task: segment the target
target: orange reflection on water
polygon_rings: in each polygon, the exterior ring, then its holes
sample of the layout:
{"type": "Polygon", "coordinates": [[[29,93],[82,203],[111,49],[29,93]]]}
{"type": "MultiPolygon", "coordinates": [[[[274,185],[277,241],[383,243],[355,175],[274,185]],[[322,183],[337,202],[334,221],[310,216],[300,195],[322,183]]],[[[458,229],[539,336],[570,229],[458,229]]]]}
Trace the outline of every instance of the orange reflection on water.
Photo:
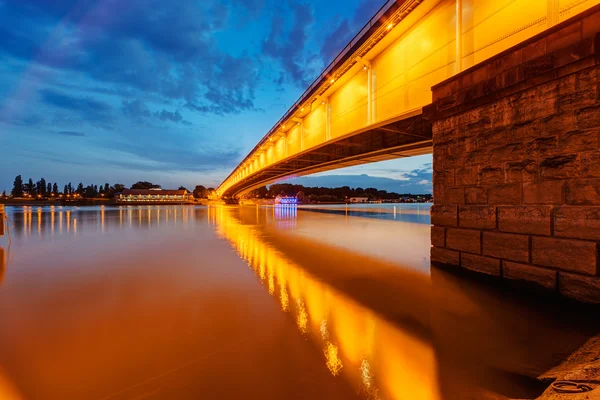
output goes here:
{"type": "Polygon", "coordinates": [[[6,252],[3,247],[0,246],[0,286],[4,280],[5,275],[6,273],[7,263],[6,252]]]}
{"type": "Polygon", "coordinates": [[[209,207],[209,221],[215,225],[218,233],[230,242],[241,258],[245,260],[262,282],[269,276],[268,292],[280,301],[284,311],[288,310],[292,313],[300,332],[307,335],[323,352],[323,361],[332,374],[348,380],[358,392],[371,399],[405,399],[409,400],[430,399],[440,399],[437,383],[437,366],[434,350],[430,344],[415,336],[401,330],[377,314],[321,281],[288,259],[283,254],[261,239],[261,234],[254,226],[241,224],[232,214],[231,210],[225,207],[209,207]],[[270,289],[272,276],[274,286],[279,286],[279,291],[270,289]]]}
{"type": "Polygon", "coordinates": [[[31,206],[24,206],[20,212],[15,212],[12,216],[14,223],[14,232],[16,237],[31,236],[32,232],[33,221],[35,218],[37,237],[57,232],[62,235],[63,229],[68,233],[76,234],[83,229],[87,231],[94,227],[98,231],[103,233],[107,231],[109,224],[122,227],[127,223],[131,228],[134,219],[138,220],[138,227],[160,227],[162,223],[168,225],[187,224],[190,220],[194,208],[170,209],[159,206],[111,208],[103,205],[93,211],[95,218],[90,218],[90,209],[58,206],[42,207],[36,207],[35,212],[31,206]],[[112,213],[118,212],[118,219],[107,221],[107,213],[112,213]],[[85,222],[78,217],[80,214],[86,216],[85,222]]]}

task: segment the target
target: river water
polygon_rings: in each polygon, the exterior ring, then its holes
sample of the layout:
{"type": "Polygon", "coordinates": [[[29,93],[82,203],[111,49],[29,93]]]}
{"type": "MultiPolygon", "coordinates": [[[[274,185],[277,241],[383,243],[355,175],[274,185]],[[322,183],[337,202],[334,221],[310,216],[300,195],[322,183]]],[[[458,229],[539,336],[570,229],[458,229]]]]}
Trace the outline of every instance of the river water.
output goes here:
{"type": "Polygon", "coordinates": [[[425,205],[372,205],[289,208],[216,206],[42,207],[7,207],[10,234],[0,240],[0,399],[474,399],[533,398],[545,388],[533,378],[555,365],[599,330],[593,318],[573,314],[563,303],[523,297],[520,293],[429,267],[429,208],[425,205]]]}

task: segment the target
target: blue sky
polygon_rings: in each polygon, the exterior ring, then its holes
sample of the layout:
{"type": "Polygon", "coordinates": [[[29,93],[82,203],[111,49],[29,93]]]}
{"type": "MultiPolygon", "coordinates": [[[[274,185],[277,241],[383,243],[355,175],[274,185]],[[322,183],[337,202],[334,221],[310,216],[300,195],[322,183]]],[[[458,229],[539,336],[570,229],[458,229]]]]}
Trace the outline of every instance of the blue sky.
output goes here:
{"type": "MultiPolygon", "coordinates": [[[[10,190],[15,175],[58,182],[60,187],[69,182],[130,184],[138,180],[147,180],[169,187],[203,185],[216,187],[281,116],[337,53],[383,4],[382,0],[331,0],[327,1],[271,0],[51,0],[0,0],[0,190],[10,190]]],[[[425,192],[431,191],[431,156],[426,156],[367,165],[330,172],[326,181],[331,185],[364,182],[364,175],[396,180],[400,191],[409,187],[425,192]]],[[[303,183],[317,182],[322,177],[305,177],[303,183]]]]}

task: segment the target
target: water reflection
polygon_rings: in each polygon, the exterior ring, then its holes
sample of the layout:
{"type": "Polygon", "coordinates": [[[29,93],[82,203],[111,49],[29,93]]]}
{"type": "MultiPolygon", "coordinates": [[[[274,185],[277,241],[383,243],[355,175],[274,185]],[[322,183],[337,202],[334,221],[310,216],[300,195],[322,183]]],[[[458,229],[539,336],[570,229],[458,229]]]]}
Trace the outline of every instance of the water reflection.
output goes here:
{"type": "MultiPolygon", "coordinates": [[[[476,283],[439,270],[431,270],[431,276],[339,248],[330,247],[293,231],[280,229],[277,218],[269,221],[269,212],[259,213],[243,208],[209,207],[209,220],[249,266],[269,294],[279,302],[282,311],[290,314],[300,332],[321,349],[323,362],[332,374],[348,380],[367,399],[479,399],[500,394],[515,398],[536,397],[544,388],[534,378],[547,370],[597,332],[598,326],[559,303],[532,301],[518,294],[476,283]]],[[[311,213],[298,217],[306,222],[311,213]]],[[[335,219],[330,224],[340,224],[335,219]]]]}
{"type": "Polygon", "coordinates": [[[193,219],[193,207],[144,206],[136,207],[131,206],[113,207],[108,206],[90,207],[73,207],[53,206],[47,207],[24,206],[7,208],[13,223],[11,227],[11,233],[17,237],[40,236],[62,235],[66,234],[73,235],[86,232],[106,232],[108,225],[121,227],[156,228],[160,228],[161,224],[168,225],[187,224],[189,220],[193,219]],[[118,220],[112,218],[118,212],[118,220]],[[106,215],[111,214],[111,219],[106,215]],[[85,222],[82,226],[82,218],[85,222]]]}
{"type": "Polygon", "coordinates": [[[0,247],[0,286],[2,285],[6,273],[7,263],[7,257],[5,249],[1,246],[0,247]]]}
{"type": "Polygon", "coordinates": [[[318,398],[346,400],[360,395],[363,399],[483,399],[482,393],[500,393],[517,398],[533,397],[530,387],[534,377],[555,364],[595,332],[582,325],[592,318],[564,312],[554,304],[530,304],[507,291],[496,291],[438,270],[421,270],[419,259],[429,248],[427,224],[375,220],[291,210],[280,212],[272,208],[234,207],[143,206],[139,207],[41,208],[9,208],[8,213],[14,224],[9,267],[5,250],[0,295],[0,370],[0,398],[13,398],[2,394],[2,373],[27,398],[76,399],[100,398],[123,399],[150,397],[164,399],[227,398],[295,399],[318,398]]]}
{"type": "Polygon", "coordinates": [[[280,302],[282,310],[291,314],[296,321],[300,333],[309,336],[322,350],[324,363],[333,375],[343,375],[361,392],[369,399],[439,399],[435,355],[431,344],[398,329],[369,309],[354,301],[339,291],[322,282],[261,239],[261,234],[251,225],[245,225],[236,220],[231,211],[223,207],[210,207],[208,220],[217,226],[218,233],[230,241],[240,256],[253,270],[261,283],[267,287],[268,292],[280,302]]]}

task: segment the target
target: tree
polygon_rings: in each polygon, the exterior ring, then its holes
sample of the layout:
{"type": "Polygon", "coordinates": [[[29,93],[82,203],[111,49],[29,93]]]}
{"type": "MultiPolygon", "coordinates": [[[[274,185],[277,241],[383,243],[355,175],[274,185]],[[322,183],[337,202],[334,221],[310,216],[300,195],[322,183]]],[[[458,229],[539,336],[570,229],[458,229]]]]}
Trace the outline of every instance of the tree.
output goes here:
{"type": "Polygon", "coordinates": [[[85,190],[83,184],[80,182],[78,185],[76,190],[75,191],[77,194],[82,195],[83,195],[85,190]]]}
{"type": "Polygon", "coordinates": [[[69,186],[65,185],[64,184],[63,195],[67,195],[68,193],[68,187],[69,186]]]}
{"type": "Polygon", "coordinates": [[[28,193],[28,194],[32,196],[36,195],[35,186],[35,185],[33,181],[30,177],[27,184],[25,184],[25,189],[28,193]]]}
{"type": "Polygon", "coordinates": [[[180,190],[184,190],[188,192],[189,192],[189,190],[183,186],[181,186],[177,189],[180,190]]]}
{"type": "Polygon", "coordinates": [[[57,183],[55,182],[53,185],[52,189],[52,193],[56,196],[58,196],[59,192],[57,183]]]}
{"type": "Polygon", "coordinates": [[[49,196],[52,192],[52,185],[49,181],[47,184],[46,191],[46,196],[49,196]]]}
{"type": "Polygon", "coordinates": [[[103,185],[99,185],[98,189],[98,193],[101,195],[104,195],[105,194],[104,190],[104,186],[103,185]]]}
{"type": "Polygon", "coordinates": [[[265,185],[254,190],[255,197],[261,198],[265,198],[266,197],[268,193],[268,190],[265,185]]]}
{"type": "Polygon", "coordinates": [[[41,178],[36,184],[36,191],[38,195],[45,196],[46,194],[46,182],[44,178],[41,178]]]}
{"type": "Polygon", "coordinates": [[[126,189],[125,185],[118,183],[117,182],[114,186],[114,189],[115,193],[119,193],[126,189]]]}
{"type": "Polygon", "coordinates": [[[194,190],[193,193],[194,198],[206,198],[208,193],[207,189],[203,186],[201,185],[197,185],[194,190]]]}
{"type": "Polygon", "coordinates": [[[2,194],[2,198],[6,198],[7,196],[6,195],[6,191],[3,191],[2,194]]]}
{"type": "Polygon", "coordinates": [[[105,195],[109,195],[110,191],[111,193],[110,186],[108,183],[105,183],[104,187],[104,191],[105,195]]]}
{"type": "Polygon", "coordinates": [[[131,186],[131,189],[151,189],[156,188],[160,189],[161,187],[162,186],[155,184],[150,183],[152,182],[144,181],[139,181],[137,182],[131,186]]]}
{"type": "Polygon", "coordinates": [[[67,194],[73,194],[73,190],[71,182],[69,182],[67,186],[68,193],[64,193],[67,194]]]}
{"type": "Polygon", "coordinates": [[[11,193],[13,197],[22,197],[23,195],[23,181],[21,175],[19,175],[15,177],[15,178],[12,191],[11,193]]]}

